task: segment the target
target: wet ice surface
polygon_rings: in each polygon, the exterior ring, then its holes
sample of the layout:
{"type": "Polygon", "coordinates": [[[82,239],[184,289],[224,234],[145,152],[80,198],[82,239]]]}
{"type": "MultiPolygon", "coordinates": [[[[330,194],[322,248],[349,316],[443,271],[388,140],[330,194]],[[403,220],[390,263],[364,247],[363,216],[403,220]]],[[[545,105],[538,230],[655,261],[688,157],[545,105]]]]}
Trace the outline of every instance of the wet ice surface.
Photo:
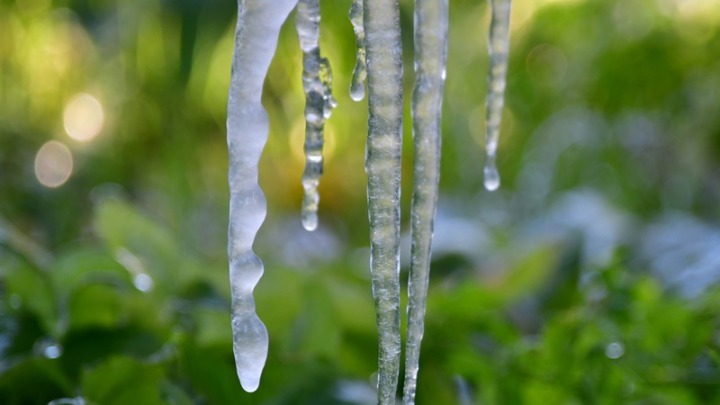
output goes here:
{"type": "Polygon", "coordinates": [[[301,49],[303,53],[303,74],[302,79],[306,100],[305,110],[306,128],[306,135],[304,149],[306,157],[306,164],[302,179],[304,194],[301,212],[301,220],[304,228],[309,231],[314,231],[318,225],[318,214],[319,196],[318,189],[320,177],[323,172],[323,161],[324,127],[325,119],[330,117],[332,110],[336,106],[336,102],[332,95],[332,75],[329,61],[321,56],[319,45],[320,4],[318,0],[300,0],[297,6],[296,25],[301,49]]]}
{"type": "Polygon", "coordinates": [[[365,33],[363,23],[363,18],[364,12],[363,7],[363,0],[353,0],[350,10],[349,15],[356,37],[356,63],[353,72],[350,93],[351,99],[357,102],[362,100],[365,95],[365,82],[367,75],[365,40],[365,33]]]}
{"type": "Polygon", "coordinates": [[[233,348],[238,376],[242,386],[248,393],[257,390],[268,352],[268,337],[266,328],[255,313],[255,305],[252,293],[263,272],[263,262],[251,251],[256,234],[266,215],[265,197],[258,184],[258,163],[267,139],[269,128],[267,115],[261,103],[262,88],[277,42],[281,25],[295,6],[297,0],[277,0],[270,2],[259,0],[238,0],[238,16],[228,104],[227,136],[230,159],[229,169],[230,205],[228,244],[232,309],[233,348]]]}
{"type": "Polygon", "coordinates": [[[412,239],[410,272],[408,282],[408,322],[406,339],[405,376],[403,395],[403,402],[408,405],[414,404],[419,366],[420,348],[424,330],[424,320],[427,297],[434,221],[438,197],[438,188],[440,172],[441,138],[441,118],[447,50],[448,15],[448,0],[416,0],[415,5],[414,25],[415,47],[415,83],[412,102],[413,132],[414,151],[413,192],[411,214],[411,234],[412,239]]]}
{"type": "Polygon", "coordinates": [[[490,59],[490,65],[488,79],[488,91],[486,103],[486,150],[487,156],[484,170],[485,188],[490,191],[498,190],[500,183],[500,176],[496,166],[497,151],[504,101],[508,63],[509,45],[509,32],[511,0],[491,0],[491,20],[488,44],[490,59]]]}
{"type": "Polygon", "coordinates": [[[399,294],[400,190],[403,96],[402,92],[403,74],[399,8],[396,0],[375,0],[364,2],[363,9],[368,77],[368,92],[369,112],[366,169],[368,177],[368,205],[370,228],[371,254],[370,263],[379,342],[378,371],[378,404],[395,404],[401,354],[399,294]]]}

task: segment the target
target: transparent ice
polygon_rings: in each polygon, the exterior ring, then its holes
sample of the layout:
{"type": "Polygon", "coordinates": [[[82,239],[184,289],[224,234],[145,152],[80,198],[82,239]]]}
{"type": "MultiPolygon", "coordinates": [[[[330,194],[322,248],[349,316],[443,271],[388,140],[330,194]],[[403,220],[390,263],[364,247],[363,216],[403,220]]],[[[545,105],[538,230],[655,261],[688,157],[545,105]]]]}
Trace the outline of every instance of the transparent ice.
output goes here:
{"type": "Polygon", "coordinates": [[[233,344],[237,373],[243,388],[250,393],[257,390],[268,352],[268,335],[265,326],[256,315],[253,290],[263,273],[263,264],[251,249],[257,232],[267,214],[265,197],[258,184],[258,162],[268,136],[269,126],[267,115],[261,103],[261,98],[263,83],[278,41],[280,28],[298,0],[238,0],[238,14],[228,106],[227,137],[229,152],[229,173],[230,199],[229,238],[228,248],[230,273],[233,344]]]}
{"type": "Polygon", "coordinates": [[[488,45],[490,60],[490,67],[488,77],[488,91],[486,105],[486,150],[487,154],[484,172],[485,182],[485,188],[490,191],[498,189],[501,182],[499,173],[496,164],[496,158],[504,101],[509,48],[509,32],[511,0],[491,0],[491,20],[488,45]]]}
{"type": "Polygon", "coordinates": [[[406,405],[414,404],[419,366],[420,348],[424,330],[424,322],[430,266],[433,226],[437,205],[440,170],[441,124],[441,115],[444,86],[447,49],[448,17],[448,0],[416,0],[414,20],[415,68],[415,83],[412,102],[414,161],[413,194],[411,212],[411,233],[412,237],[411,262],[408,286],[408,321],[406,341],[405,374],[403,401],[406,405]]]}
{"type": "MultiPolygon", "coordinates": [[[[332,74],[328,61],[321,56],[319,46],[320,0],[238,0],[239,9],[228,109],[228,143],[230,154],[230,201],[229,253],[232,300],[232,323],[235,359],[239,378],[244,389],[251,392],[257,389],[268,351],[268,332],[256,314],[253,291],[264,271],[262,262],[252,251],[253,242],[266,214],[266,199],[258,184],[258,162],[268,136],[269,126],[267,115],[261,104],[261,90],[277,43],[280,27],[297,3],[296,27],[303,55],[303,84],[306,100],[306,163],[303,180],[302,224],[308,230],[317,229],[318,187],[323,168],[324,123],[336,105],[331,93],[332,74]]],[[[395,404],[401,357],[400,317],[400,184],[402,152],[403,72],[399,0],[353,0],[349,15],[356,35],[357,53],[350,94],[355,102],[364,99],[367,78],[369,113],[366,164],[371,247],[370,262],[378,332],[378,405],[395,404]]],[[[414,175],[411,220],[412,245],[409,284],[407,347],[405,369],[404,404],[414,404],[428,285],[431,247],[440,173],[441,111],[446,69],[448,18],[448,0],[415,0],[415,84],[412,103],[414,149],[414,175]]],[[[486,189],[495,191],[501,183],[495,162],[504,97],[509,41],[510,0],[491,0],[492,12],[489,46],[491,64],[487,102],[487,160],[484,172],[486,189]]]]}
{"type": "Polygon", "coordinates": [[[378,404],[395,404],[401,352],[399,297],[400,205],[400,191],[403,97],[403,72],[399,6],[397,0],[373,0],[364,2],[363,17],[366,40],[366,59],[368,75],[369,111],[366,169],[368,177],[368,202],[370,229],[371,255],[370,262],[373,294],[375,301],[379,343],[378,376],[378,404]]]}
{"type": "Polygon", "coordinates": [[[319,0],[300,0],[297,5],[296,26],[301,49],[303,53],[303,74],[302,79],[306,100],[305,112],[306,126],[306,135],[304,148],[306,157],[306,163],[302,181],[304,192],[301,212],[302,226],[309,231],[314,231],[318,225],[318,210],[319,198],[318,189],[320,176],[323,172],[323,161],[324,127],[325,119],[330,117],[332,109],[336,106],[336,102],[331,93],[331,85],[332,77],[329,62],[321,56],[319,46],[320,5],[319,0]]]}
{"type": "Polygon", "coordinates": [[[363,22],[364,9],[363,0],[353,0],[350,10],[349,15],[356,37],[356,45],[357,49],[356,62],[353,72],[350,94],[351,98],[355,101],[361,101],[365,95],[365,82],[367,74],[365,39],[365,34],[363,22]]]}

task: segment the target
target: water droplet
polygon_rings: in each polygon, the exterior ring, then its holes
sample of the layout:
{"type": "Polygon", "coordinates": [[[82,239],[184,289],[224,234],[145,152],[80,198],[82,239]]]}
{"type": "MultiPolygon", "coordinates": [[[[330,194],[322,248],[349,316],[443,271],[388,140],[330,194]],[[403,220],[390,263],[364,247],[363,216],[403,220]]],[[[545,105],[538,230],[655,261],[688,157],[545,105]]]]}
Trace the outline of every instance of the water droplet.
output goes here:
{"type": "Polygon", "coordinates": [[[59,358],[62,352],[60,346],[58,345],[52,344],[54,345],[49,345],[45,348],[43,352],[44,356],[50,359],[54,359],[59,358]]]}
{"type": "Polygon", "coordinates": [[[152,289],[154,285],[153,280],[147,273],[142,273],[135,276],[133,280],[134,286],[140,291],[144,292],[148,292],[152,289]]]}
{"type": "Polygon", "coordinates": [[[487,164],[484,170],[484,187],[489,191],[494,191],[498,189],[501,183],[500,176],[496,166],[493,164],[487,164]]]}
{"type": "Polygon", "coordinates": [[[617,342],[613,342],[609,344],[608,344],[605,349],[605,354],[608,358],[613,359],[617,359],[623,356],[624,354],[624,347],[621,343],[617,342]]]}
{"type": "Polygon", "coordinates": [[[54,339],[50,338],[44,338],[38,341],[37,341],[33,348],[34,354],[43,356],[49,359],[55,359],[59,358],[62,354],[62,348],[54,339]]]}
{"type": "Polygon", "coordinates": [[[363,100],[365,96],[365,89],[364,82],[357,82],[352,85],[351,89],[350,96],[353,101],[358,102],[363,100]]]}
{"type": "Polygon", "coordinates": [[[305,230],[310,231],[315,231],[318,226],[318,216],[316,211],[307,211],[302,213],[302,225],[305,230]]]}

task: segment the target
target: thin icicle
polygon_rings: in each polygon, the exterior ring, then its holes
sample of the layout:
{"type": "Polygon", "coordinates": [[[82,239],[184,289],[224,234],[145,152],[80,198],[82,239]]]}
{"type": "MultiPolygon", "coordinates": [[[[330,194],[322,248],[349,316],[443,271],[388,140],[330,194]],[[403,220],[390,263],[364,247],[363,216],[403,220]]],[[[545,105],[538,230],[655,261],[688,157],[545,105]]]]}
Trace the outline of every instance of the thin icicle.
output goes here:
{"type": "Polygon", "coordinates": [[[378,400],[379,405],[395,404],[400,358],[399,268],[400,226],[400,188],[403,102],[403,73],[399,9],[398,0],[373,0],[364,2],[364,27],[367,38],[366,51],[368,73],[369,113],[366,171],[368,176],[368,203],[370,227],[372,287],[375,301],[379,343],[378,400]]]}
{"type": "Polygon", "coordinates": [[[505,92],[509,49],[509,32],[511,0],[491,0],[491,20],[489,36],[489,41],[490,68],[488,78],[488,92],[486,104],[486,146],[487,156],[484,170],[485,188],[490,191],[498,189],[500,185],[500,177],[496,163],[496,158],[505,92]]]}
{"type": "Polygon", "coordinates": [[[268,117],[261,103],[261,94],[264,80],[277,44],[280,28],[298,0],[238,0],[238,16],[229,95],[227,129],[228,133],[230,202],[229,239],[228,247],[232,301],[232,317],[233,347],[237,371],[242,387],[250,393],[257,389],[268,351],[268,338],[267,329],[257,316],[252,292],[263,273],[263,264],[251,249],[257,232],[267,214],[265,197],[258,184],[258,163],[268,135],[269,128],[268,117]]]}
{"type": "Polygon", "coordinates": [[[363,17],[364,13],[363,6],[363,0],[353,0],[350,10],[349,15],[350,20],[353,26],[356,37],[356,44],[357,48],[356,63],[353,72],[352,82],[350,90],[350,96],[355,101],[361,101],[365,95],[365,81],[367,74],[365,39],[365,34],[363,22],[363,17]]]}
{"type": "Polygon", "coordinates": [[[413,94],[412,107],[414,146],[414,169],[411,220],[412,247],[411,252],[411,265],[408,286],[408,320],[406,344],[404,393],[403,400],[406,405],[414,404],[419,366],[420,348],[424,330],[424,321],[430,266],[433,225],[437,204],[440,169],[441,139],[441,116],[447,49],[448,17],[448,0],[416,0],[414,21],[415,65],[415,85],[413,94]]]}
{"type": "Polygon", "coordinates": [[[330,117],[332,109],[337,105],[331,93],[331,84],[332,78],[330,66],[327,60],[321,56],[319,46],[320,5],[318,0],[300,0],[297,6],[296,25],[301,49],[303,53],[303,74],[302,78],[306,99],[305,113],[306,125],[306,135],[304,148],[306,157],[306,163],[302,181],[304,192],[301,213],[302,226],[309,231],[313,231],[318,227],[319,179],[323,172],[323,150],[324,138],[323,134],[325,119],[330,117]]]}

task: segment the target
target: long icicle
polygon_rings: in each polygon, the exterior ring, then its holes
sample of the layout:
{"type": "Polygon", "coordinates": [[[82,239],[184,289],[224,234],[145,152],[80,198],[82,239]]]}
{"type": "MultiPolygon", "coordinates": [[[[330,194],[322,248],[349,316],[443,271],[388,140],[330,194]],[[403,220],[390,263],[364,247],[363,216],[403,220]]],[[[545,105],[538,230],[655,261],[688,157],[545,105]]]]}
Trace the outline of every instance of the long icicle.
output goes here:
{"type": "Polygon", "coordinates": [[[369,0],[364,2],[364,28],[366,33],[369,104],[369,113],[366,170],[368,177],[368,203],[370,227],[372,288],[375,302],[379,344],[378,368],[378,404],[383,405],[395,404],[401,350],[399,304],[400,193],[403,99],[403,73],[399,7],[398,0],[369,0]]]}
{"type": "Polygon", "coordinates": [[[448,16],[448,0],[416,0],[414,20],[415,65],[415,84],[413,93],[412,108],[414,147],[414,163],[413,194],[411,212],[411,233],[412,237],[411,264],[408,285],[408,322],[406,339],[405,374],[403,397],[404,404],[411,405],[415,402],[421,343],[424,331],[424,323],[430,267],[433,226],[437,203],[440,171],[441,139],[441,118],[447,50],[448,16]]]}
{"type": "Polygon", "coordinates": [[[349,14],[350,20],[353,26],[356,37],[356,48],[357,46],[356,63],[353,72],[350,94],[351,98],[355,101],[361,101],[365,95],[365,82],[367,74],[365,39],[365,33],[363,23],[364,8],[363,4],[363,0],[353,0],[349,14]]]}
{"type": "Polygon", "coordinates": [[[324,127],[325,119],[330,117],[332,109],[336,106],[336,102],[331,93],[331,72],[329,62],[321,56],[319,46],[320,5],[319,0],[300,0],[297,6],[296,25],[301,49],[303,53],[303,74],[302,78],[304,90],[306,97],[305,116],[306,122],[306,135],[304,149],[306,157],[306,163],[302,181],[304,192],[301,212],[302,226],[309,231],[314,231],[318,225],[318,210],[319,198],[318,189],[320,176],[323,172],[323,159],[324,127]]]}
{"type": "Polygon", "coordinates": [[[499,188],[501,182],[496,163],[496,159],[506,83],[506,77],[508,65],[509,43],[509,32],[511,0],[490,0],[492,13],[489,36],[488,46],[490,58],[490,66],[488,78],[488,93],[486,103],[486,148],[487,156],[484,171],[484,185],[487,190],[493,191],[499,188]]]}
{"type": "Polygon", "coordinates": [[[256,315],[253,290],[263,273],[263,263],[254,253],[252,247],[256,234],[266,215],[266,204],[265,197],[258,184],[258,163],[267,139],[269,130],[268,117],[261,103],[261,98],[263,83],[278,41],[280,28],[298,0],[238,0],[238,14],[228,106],[227,132],[228,130],[230,207],[228,248],[232,302],[232,316],[233,348],[238,376],[244,390],[252,392],[258,388],[261,374],[267,357],[268,345],[267,329],[256,315]]]}

